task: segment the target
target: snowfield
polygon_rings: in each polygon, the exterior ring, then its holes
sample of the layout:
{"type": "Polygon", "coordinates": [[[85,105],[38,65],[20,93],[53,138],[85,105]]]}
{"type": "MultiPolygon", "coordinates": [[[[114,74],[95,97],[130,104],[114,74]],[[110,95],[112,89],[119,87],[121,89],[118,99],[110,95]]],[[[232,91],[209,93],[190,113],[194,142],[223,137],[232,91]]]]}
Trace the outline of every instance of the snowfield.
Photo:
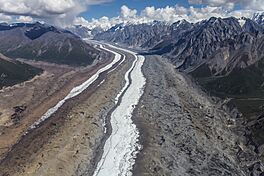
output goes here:
{"type": "Polygon", "coordinates": [[[116,98],[116,103],[120,100],[120,105],[115,109],[111,115],[111,119],[112,133],[105,143],[104,150],[101,160],[100,160],[94,173],[94,176],[128,176],[132,175],[132,169],[135,162],[136,154],[138,153],[141,146],[138,144],[139,132],[132,120],[132,114],[141,97],[143,93],[146,80],[141,70],[144,62],[145,58],[144,56],[137,56],[136,53],[124,49],[116,48],[127,52],[135,56],[135,60],[130,68],[125,75],[125,79],[126,83],[116,98]],[[130,73],[132,82],[129,85],[129,75],[130,73]],[[122,93],[124,95],[121,97],[122,93]]]}

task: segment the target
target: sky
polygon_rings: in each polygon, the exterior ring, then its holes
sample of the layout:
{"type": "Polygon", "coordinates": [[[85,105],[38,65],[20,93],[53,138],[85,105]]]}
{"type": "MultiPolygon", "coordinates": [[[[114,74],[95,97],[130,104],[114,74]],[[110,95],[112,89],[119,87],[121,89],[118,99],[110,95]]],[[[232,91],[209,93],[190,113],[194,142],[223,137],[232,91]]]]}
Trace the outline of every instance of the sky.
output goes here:
{"type": "Polygon", "coordinates": [[[87,20],[91,20],[93,18],[99,18],[103,16],[114,17],[114,16],[118,16],[120,12],[120,8],[124,5],[132,9],[136,9],[137,11],[141,11],[147,7],[153,6],[157,8],[160,8],[168,6],[175,6],[176,4],[188,7],[189,5],[187,0],[126,0],[128,1],[122,0],[115,0],[114,2],[97,5],[96,5],[89,7],[87,11],[81,14],[81,16],[85,17],[87,20]]]}
{"type": "Polygon", "coordinates": [[[184,19],[190,22],[197,22],[208,18],[212,16],[219,17],[228,17],[233,16],[239,18],[243,16],[246,17],[251,18],[255,12],[264,12],[264,0],[0,0],[0,22],[30,22],[39,21],[49,23],[57,26],[64,27],[75,25],[82,25],[91,28],[100,27],[104,29],[108,29],[114,25],[121,23],[132,23],[134,24],[151,22],[155,20],[171,23],[184,19]]]}

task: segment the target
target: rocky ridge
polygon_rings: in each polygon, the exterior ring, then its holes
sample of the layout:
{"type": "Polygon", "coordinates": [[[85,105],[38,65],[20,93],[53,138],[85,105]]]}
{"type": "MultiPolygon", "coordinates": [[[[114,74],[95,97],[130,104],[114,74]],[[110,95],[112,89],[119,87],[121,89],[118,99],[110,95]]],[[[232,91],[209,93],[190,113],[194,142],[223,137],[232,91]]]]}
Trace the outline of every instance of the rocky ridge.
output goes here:
{"type": "Polygon", "coordinates": [[[36,23],[18,23],[12,24],[0,23],[0,40],[2,41],[0,45],[0,51],[7,56],[13,58],[22,58],[35,60],[39,60],[62,64],[75,65],[86,65],[90,64],[95,60],[100,58],[100,52],[92,46],[83,41],[80,37],[67,30],[61,29],[50,25],[44,24],[38,22],[36,23]]]}

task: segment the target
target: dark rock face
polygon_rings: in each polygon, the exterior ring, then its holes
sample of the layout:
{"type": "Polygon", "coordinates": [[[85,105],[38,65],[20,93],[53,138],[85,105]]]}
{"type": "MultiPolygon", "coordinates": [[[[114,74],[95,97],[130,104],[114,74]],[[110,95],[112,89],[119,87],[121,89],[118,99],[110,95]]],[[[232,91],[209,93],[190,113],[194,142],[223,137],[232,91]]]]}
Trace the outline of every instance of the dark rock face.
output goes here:
{"type": "Polygon", "coordinates": [[[72,65],[85,65],[90,64],[96,59],[100,57],[99,51],[94,48],[90,45],[85,42],[80,38],[76,35],[69,31],[45,24],[37,23],[30,24],[22,23],[13,24],[9,25],[4,23],[0,24],[0,51],[7,56],[13,58],[21,58],[39,60],[43,60],[56,63],[72,65]]]}
{"type": "Polygon", "coordinates": [[[14,111],[15,111],[14,114],[12,114],[11,118],[13,122],[13,123],[17,124],[15,123],[19,123],[20,119],[22,118],[22,114],[26,109],[28,107],[24,106],[15,106],[17,107],[13,107],[14,111]]]}
{"type": "Polygon", "coordinates": [[[212,18],[193,24],[183,20],[170,25],[159,23],[135,25],[121,25],[114,27],[104,33],[96,35],[97,39],[106,40],[112,42],[124,43],[128,45],[137,46],[150,49],[151,53],[162,55],[169,59],[177,68],[188,73],[191,73],[194,77],[204,81],[203,83],[209,87],[213,92],[224,93],[235,95],[243,94],[252,95],[254,91],[262,89],[263,84],[262,77],[262,70],[261,65],[264,58],[264,26],[260,25],[254,21],[246,18],[237,19],[233,17],[223,19],[212,17],[212,18]],[[241,84],[233,80],[240,80],[241,84]],[[251,80],[259,80],[255,82],[251,80]],[[241,76],[236,76],[238,74],[241,76]]]}
{"type": "Polygon", "coordinates": [[[41,23],[35,23],[37,24],[30,29],[25,32],[25,35],[32,40],[36,39],[40,37],[44,34],[48,32],[52,32],[59,33],[61,32],[62,33],[66,31],[60,31],[54,27],[52,26],[46,26],[39,24],[41,23]]]}

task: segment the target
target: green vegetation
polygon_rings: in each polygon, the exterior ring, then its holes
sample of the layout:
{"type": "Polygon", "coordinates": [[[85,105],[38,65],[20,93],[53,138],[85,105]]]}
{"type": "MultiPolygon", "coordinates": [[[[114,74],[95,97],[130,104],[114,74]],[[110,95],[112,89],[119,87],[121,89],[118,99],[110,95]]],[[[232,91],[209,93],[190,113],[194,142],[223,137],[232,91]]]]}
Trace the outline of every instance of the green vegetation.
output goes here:
{"type": "Polygon", "coordinates": [[[0,60],[0,88],[2,88],[4,86],[11,86],[21,82],[26,81],[32,78],[36,75],[41,73],[43,71],[40,69],[36,68],[29,65],[18,62],[11,62],[1,59],[0,60]]]}
{"type": "MultiPolygon", "coordinates": [[[[243,115],[248,122],[252,121],[256,121],[264,115],[263,111],[264,109],[264,57],[261,60],[252,65],[248,67],[243,69],[239,68],[234,69],[231,73],[225,76],[221,76],[217,77],[215,76],[211,76],[211,72],[207,66],[203,65],[198,68],[194,71],[191,74],[206,91],[211,95],[216,96],[222,98],[230,98],[232,99],[230,103],[235,105],[238,109],[243,115]]],[[[254,141],[259,145],[264,144],[264,139],[263,135],[262,135],[264,131],[263,122],[259,123],[258,121],[257,125],[251,126],[253,137],[254,135],[254,141]]]]}
{"type": "Polygon", "coordinates": [[[191,74],[193,77],[198,78],[210,78],[212,76],[211,71],[207,65],[206,64],[202,64],[202,65],[195,69],[191,74]]]}
{"type": "Polygon", "coordinates": [[[68,39],[71,44],[71,49],[70,51],[70,46],[65,44],[60,48],[59,43],[50,43],[49,45],[43,46],[42,42],[38,43],[37,43],[26,45],[11,51],[5,50],[1,50],[0,48],[0,53],[1,51],[7,56],[13,58],[22,58],[34,60],[38,60],[50,62],[60,64],[64,64],[76,66],[84,66],[92,64],[96,57],[99,53],[94,49],[91,47],[89,47],[80,40],[72,39],[68,39]],[[40,54],[38,53],[41,49],[42,52],[40,54]]]}
{"type": "MultiPolygon", "coordinates": [[[[251,108],[245,108],[249,110],[254,109],[255,113],[259,109],[259,100],[264,100],[264,88],[263,90],[264,82],[264,58],[256,63],[244,69],[238,68],[234,69],[231,73],[226,76],[218,76],[220,77],[211,76],[210,70],[204,64],[191,73],[192,76],[196,78],[199,83],[204,87],[209,94],[223,98],[233,98],[235,103],[239,109],[245,113],[243,114],[248,114],[245,112],[244,103],[248,104],[246,101],[250,101],[251,108]],[[256,100],[258,103],[252,103],[256,100]]],[[[250,111],[249,114],[253,114],[250,111]]]]}

